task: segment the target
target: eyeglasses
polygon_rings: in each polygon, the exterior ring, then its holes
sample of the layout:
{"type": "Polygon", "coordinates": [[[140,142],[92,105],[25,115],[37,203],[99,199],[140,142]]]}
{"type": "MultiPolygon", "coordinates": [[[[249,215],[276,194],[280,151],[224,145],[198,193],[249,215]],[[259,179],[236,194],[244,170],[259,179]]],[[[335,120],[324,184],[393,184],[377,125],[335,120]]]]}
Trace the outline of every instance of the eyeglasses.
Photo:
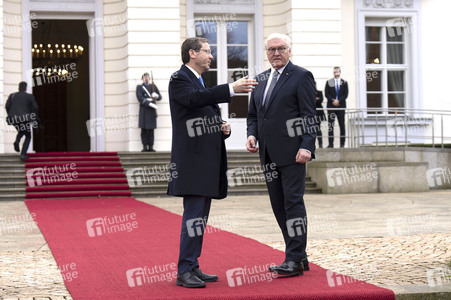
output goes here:
{"type": "Polygon", "coordinates": [[[286,53],[285,52],[287,49],[287,47],[281,47],[277,48],[268,48],[267,51],[271,54],[275,54],[277,50],[280,54],[286,53]]]}
{"type": "Polygon", "coordinates": [[[211,55],[212,53],[212,51],[211,50],[201,49],[196,51],[197,52],[204,51],[207,55],[211,55]]]}

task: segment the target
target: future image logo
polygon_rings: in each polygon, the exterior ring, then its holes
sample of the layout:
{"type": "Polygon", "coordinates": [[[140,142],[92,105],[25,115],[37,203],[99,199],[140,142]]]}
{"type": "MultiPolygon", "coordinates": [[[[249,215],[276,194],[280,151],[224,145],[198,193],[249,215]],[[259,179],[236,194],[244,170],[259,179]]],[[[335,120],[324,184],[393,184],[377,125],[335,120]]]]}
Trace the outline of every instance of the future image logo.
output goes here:
{"type": "Polygon", "coordinates": [[[138,222],[136,219],[136,213],[128,213],[120,216],[116,215],[112,217],[100,217],[87,220],[86,223],[88,234],[91,237],[96,237],[101,236],[107,234],[112,234],[122,232],[130,232],[137,228],[138,222]]]}

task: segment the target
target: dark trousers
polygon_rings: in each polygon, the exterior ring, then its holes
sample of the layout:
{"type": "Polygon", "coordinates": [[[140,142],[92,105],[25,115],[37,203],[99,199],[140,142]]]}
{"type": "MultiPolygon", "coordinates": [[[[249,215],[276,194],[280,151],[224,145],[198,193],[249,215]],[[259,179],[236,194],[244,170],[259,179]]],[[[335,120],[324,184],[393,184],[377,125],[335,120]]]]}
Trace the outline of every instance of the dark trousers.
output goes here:
{"type": "MultiPolygon", "coordinates": [[[[285,252],[285,259],[288,260],[299,262],[307,257],[306,251],[307,237],[307,215],[303,197],[305,188],[306,164],[296,164],[280,167],[276,167],[277,176],[270,177],[267,173],[265,178],[270,178],[270,180],[266,180],[269,195],[272,208],[278,224],[282,232],[286,247],[285,252]]],[[[270,164],[270,160],[267,154],[267,163],[270,164]]],[[[269,170],[272,175],[275,170],[269,170]]]]}
{"type": "Polygon", "coordinates": [[[154,129],[146,129],[142,128],[141,131],[141,135],[142,143],[145,149],[147,145],[148,146],[149,150],[153,148],[154,140],[154,129]]]}
{"type": "Polygon", "coordinates": [[[344,147],[346,138],[345,123],[345,110],[334,110],[329,112],[328,112],[329,134],[329,146],[333,147],[334,141],[334,129],[333,131],[335,119],[337,117],[340,130],[340,147],[344,147]]]}
{"type": "Polygon", "coordinates": [[[180,244],[180,249],[178,265],[178,274],[182,274],[193,270],[194,268],[199,267],[198,258],[200,257],[202,249],[203,237],[207,223],[211,205],[211,198],[202,196],[184,196],[183,201],[184,210],[181,229],[180,244]]]}
{"type": "Polygon", "coordinates": [[[22,156],[26,154],[30,144],[31,138],[31,124],[17,124],[19,125],[15,125],[17,130],[18,130],[18,133],[16,137],[15,143],[19,144],[23,136],[25,136],[25,140],[22,147],[21,154],[22,156]]]}
{"type": "Polygon", "coordinates": [[[317,136],[319,146],[321,149],[323,144],[322,137],[321,122],[326,120],[324,115],[317,115],[315,119],[316,121],[316,125],[315,123],[317,136]]]}

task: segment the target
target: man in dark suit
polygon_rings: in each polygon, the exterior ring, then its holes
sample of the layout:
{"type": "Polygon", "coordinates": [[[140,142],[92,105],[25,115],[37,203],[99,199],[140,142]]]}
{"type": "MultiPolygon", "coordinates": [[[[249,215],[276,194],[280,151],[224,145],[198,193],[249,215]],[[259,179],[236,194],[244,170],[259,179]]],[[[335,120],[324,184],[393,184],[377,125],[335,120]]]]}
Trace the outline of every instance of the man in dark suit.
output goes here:
{"type": "Polygon", "coordinates": [[[288,36],[276,33],[269,36],[265,43],[267,56],[272,68],[257,76],[258,85],[251,96],[247,121],[247,132],[248,138],[246,144],[247,150],[254,153],[259,150],[260,160],[266,173],[264,178],[272,177],[266,182],[272,208],[279,226],[282,232],[286,247],[285,254],[285,261],[280,265],[270,267],[269,271],[282,275],[302,275],[304,270],[309,270],[306,251],[307,233],[307,219],[303,196],[305,189],[306,163],[314,157],[315,141],[315,100],[316,90],[313,75],[307,70],[293,64],[289,61],[291,53],[291,41],[288,36]]]}
{"type": "Polygon", "coordinates": [[[225,144],[224,139],[230,135],[230,125],[222,120],[218,104],[231,102],[231,98],[235,93],[250,92],[256,84],[255,80],[241,79],[231,84],[223,84],[210,88],[205,87],[201,75],[210,69],[210,65],[213,58],[207,38],[189,38],[183,42],[181,50],[183,66],[171,76],[169,87],[169,99],[172,123],[172,143],[169,185],[167,195],[182,196],[184,209],[181,232],[180,245],[180,251],[178,265],[177,285],[191,288],[206,286],[205,282],[212,282],[218,280],[218,276],[205,274],[200,270],[198,260],[201,254],[203,237],[209,214],[212,199],[221,199],[227,196],[227,164],[225,144]]]}
{"type": "Polygon", "coordinates": [[[156,85],[150,82],[150,78],[149,73],[145,72],[142,76],[143,83],[137,86],[136,91],[136,96],[140,104],[139,113],[139,128],[141,128],[141,138],[143,146],[142,152],[155,152],[153,147],[154,143],[154,131],[157,127],[156,123],[157,115],[156,108],[157,110],[156,101],[160,101],[162,97],[156,85]]]}
{"type": "Polygon", "coordinates": [[[38,127],[39,120],[38,115],[38,106],[33,95],[26,93],[27,86],[27,82],[19,82],[19,92],[15,93],[9,95],[5,106],[7,113],[7,123],[14,126],[18,132],[14,145],[14,150],[21,153],[20,158],[23,162],[28,158],[26,155],[31,139],[31,132],[33,129],[38,127]],[[20,152],[20,141],[23,136],[26,136],[22,148],[20,152]]]}
{"type": "Polygon", "coordinates": [[[345,124],[345,116],[346,100],[348,96],[348,85],[346,81],[341,78],[341,71],[340,67],[334,67],[334,78],[330,79],[326,82],[325,89],[325,96],[327,99],[327,108],[343,108],[338,110],[328,110],[328,114],[329,142],[328,148],[333,148],[334,140],[334,126],[335,118],[337,118],[340,130],[340,147],[344,148],[346,139],[345,124]]]}

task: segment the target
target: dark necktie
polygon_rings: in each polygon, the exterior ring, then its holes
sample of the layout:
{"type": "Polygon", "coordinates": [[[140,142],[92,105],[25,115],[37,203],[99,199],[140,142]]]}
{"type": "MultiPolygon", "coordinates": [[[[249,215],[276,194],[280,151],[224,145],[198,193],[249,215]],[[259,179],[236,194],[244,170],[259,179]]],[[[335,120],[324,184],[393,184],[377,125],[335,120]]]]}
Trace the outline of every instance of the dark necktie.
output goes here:
{"type": "Polygon", "coordinates": [[[339,83],[337,79],[336,84],[336,99],[338,99],[339,95],[339,83]]]}
{"type": "Polygon", "coordinates": [[[266,98],[265,96],[263,103],[261,104],[266,107],[267,106],[273,90],[277,82],[277,78],[279,74],[278,70],[274,71],[271,82],[266,94],[266,98]]]}

